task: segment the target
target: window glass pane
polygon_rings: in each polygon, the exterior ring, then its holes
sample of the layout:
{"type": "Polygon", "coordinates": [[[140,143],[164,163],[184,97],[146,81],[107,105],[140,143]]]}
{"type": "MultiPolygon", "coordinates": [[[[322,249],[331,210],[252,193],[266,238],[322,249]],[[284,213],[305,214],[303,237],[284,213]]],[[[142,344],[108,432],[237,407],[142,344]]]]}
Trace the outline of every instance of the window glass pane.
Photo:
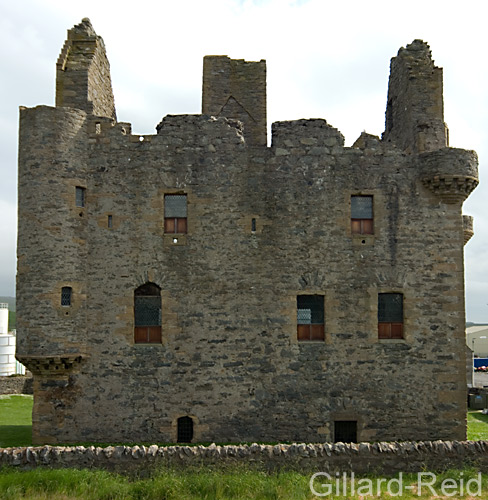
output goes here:
{"type": "Polygon", "coordinates": [[[146,326],[161,325],[161,298],[158,296],[135,296],[134,302],[135,308],[135,327],[146,326]]]}
{"type": "Polygon", "coordinates": [[[311,324],[312,317],[312,313],[311,309],[298,309],[297,312],[297,323],[300,324],[311,324]]]}
{"type": "Polygon", "coordinates": [[[187,218],[187,195],[165,195],[165,217],[168,218],[174,217],[175,218],[187,218]]]}
{"type": "Polygon", "coordinates": [[[61,294],[61,305],[64,306],[69,306],[71,305],[71,301],[72,289],[71,287],[62,287],[61,294]]]}
{"type": "Polygon", "coordinates": [[[297,297],[297,318],[298,324],[324,324],[324,297],[320,295],[301,295],[297,297]]]}
{"type": "Polygon", "coordinates": [[[388,322],[403,323],[403,295],[398,293],[383,293],[378,295],[378,322],[388,322]]]}
{"type": "Polygon", "coordinates": [[[373,196],[351,196],[351,218],[356,219],[373,219],[373,196]]]}
{"type": "Polygon", "coordinates": [[[76,187],[76,206],[79,207],[85,207],[85,188],[80,187],[76,187]]]}

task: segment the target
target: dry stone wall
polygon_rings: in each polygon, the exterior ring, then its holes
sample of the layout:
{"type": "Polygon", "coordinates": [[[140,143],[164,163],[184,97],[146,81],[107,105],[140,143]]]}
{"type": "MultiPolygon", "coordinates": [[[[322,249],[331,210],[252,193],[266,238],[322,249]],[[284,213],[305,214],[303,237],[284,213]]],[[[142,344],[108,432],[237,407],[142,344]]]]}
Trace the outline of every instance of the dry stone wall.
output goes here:
{"type": "Polygon", "coordinates": [[[306,473],[326,472],[331,475],[344,473],[393,475],[399,473],[434,472],[472,467],[481,472],[488,472],[488,441],[449,442],[435,441],[431,442],[356,443],[314,444],[299,443],[271,445],[254,444],[248,445],[173,446],[163,447],[155,445],[149,446],[70,447],[52,446],[0,449],[0,464],[28,470],[38,467],[63,468],[101,468],[119,472],[147,474],[159,467],[177,468],[184,467],[211,467],[216,469],[242,466],[246,468],[274,472],[284,470],[293,470],[306,473]]]}
{"type": "Polygon", "coordinates": [[[5,377],[0,377],[0,395],[13,394],[33,394],[33,380],[32,376],[16,376],[14,377],[9,376],[5,377]]]}

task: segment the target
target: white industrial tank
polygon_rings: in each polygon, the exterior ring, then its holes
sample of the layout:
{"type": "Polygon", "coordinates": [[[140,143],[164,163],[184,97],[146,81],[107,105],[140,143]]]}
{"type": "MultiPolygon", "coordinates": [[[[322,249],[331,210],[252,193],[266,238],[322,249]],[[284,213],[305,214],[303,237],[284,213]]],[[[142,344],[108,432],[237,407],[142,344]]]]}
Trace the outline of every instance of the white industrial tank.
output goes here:
{"type": "Polygon", "coordinates": [[[8,376],[16,373],[16,361],[15,357],[16,341],[16,337],[13,335],[0,333],[0,376],[8,376]]]}
{"type": "Polygon", "coordinates": [[[0,303],[0,334],[7,334],[8,332],[8,304],[6,303],[0,303]]]}
{"type": "Polygon", "coordinates": [[[15,357],[16,345],[16,340],[15,331],[8,333],[8,303],[0,303],[0,376],[8,376],[14,374],[25,374],[25,367],[16,361],[15,357]]]}

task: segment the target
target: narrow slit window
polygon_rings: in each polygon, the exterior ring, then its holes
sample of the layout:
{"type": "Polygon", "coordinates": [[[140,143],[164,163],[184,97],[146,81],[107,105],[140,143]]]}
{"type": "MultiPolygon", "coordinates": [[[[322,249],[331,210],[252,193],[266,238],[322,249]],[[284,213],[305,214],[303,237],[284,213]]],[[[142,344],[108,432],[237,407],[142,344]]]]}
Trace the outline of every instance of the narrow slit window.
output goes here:
{"type": "Polygon", "coordinates": [[[108,215],[107,220],[107,224],[108,228],[112,228],[113,226],[113,219],[112,215],[108,215]]]}
{"type": "Polygon", "coordinates": [[[299,341],[323,341],[325,338],[324,323],[324,295],[299,295],[297,298],[297,337],[299,341]]]}
{"type": "Polygon", "coordinates": [[[171,234],[187,234],[187,195],[183,194],[179,194],[177,195],[165,195],[164,202],[164,232],[171,234]]]}
{"type": "Polygon", "coordinates": [[[256,232],[256,218],[252,218],[251,223],[251,230],[252,232],[256,232]]]}
{"type": "Polygon", "coordinates": [[[161,304],[161,292],[159,287],[153,283],[146,283],[135,290],[134,295],[134,343],[161,343],[161,325],[162,321],[161,316],[162,311],[161,304]]]}
{"type": "Polygon", "coordinates": [[[193,438],[193,418],[185,416],[178,418],[177,423],[177,443],[191,443],[193,438]]]}
{"type": "Polygon", "coordinates": [[[82,187],[77,186],[75,189],[76,206],[79,207],[85,207],[86,189],[82,187]]]}
{"type": "Polygon", "coordinates": [[[61,292],[61,306],[71,306],[72,298],[72,288],[70,287],[62,287],[61,292]]]}
{"type": "Polygon", "coordinates": [[[362,196],[351,196],[351,230],[352,234],[374,234],[373,215],[373,196],[362,196]]]}
{"type": "Polygon", "coordinates": [[[383,339],[400,339],[404,338],[403,325],[404,321],[403,316],[403,294],[399,293],[380,293],[378,296],[378,338],[383,339]]]}

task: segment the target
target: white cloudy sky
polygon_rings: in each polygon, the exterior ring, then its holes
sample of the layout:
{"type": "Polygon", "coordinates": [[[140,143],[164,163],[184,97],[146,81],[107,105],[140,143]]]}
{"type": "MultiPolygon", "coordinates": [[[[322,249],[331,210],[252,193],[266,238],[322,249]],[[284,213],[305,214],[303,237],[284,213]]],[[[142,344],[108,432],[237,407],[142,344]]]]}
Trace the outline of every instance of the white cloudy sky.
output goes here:
{"type": "Polygon", "coordinates": [[[383,130],[390,58],[403,46],[417,38],[429,41],[436,64],[444,68],[445,119],[450,129],[450,146],[477,150],[479,155],[481,184],[464,205],[464,213],[475,215],[475,236],[465,248],[467,320],[488,323],[488,221],[485,217],[484,201],[488,196],[488,67],[486,60],[488,3],[484,0],[411,0],[404,2],[393,0],[166,0],[82,0],[0,0],[0,238],[0,295],[15,295],[16,181],[18,106],[54,105],[55,63],[69,28],[89,16],[97,33],[104,38],[110,62],[118,119],[131,122],[135,133],[154,133],[155,126],[165,114],[200,113],[202,58],[208,54],[255,60],[266,59],[268,76],[268,123],[279,120],[320,117],[341,130],[346,138],[346,145],[351,145],[363,130],[379,136],[383,130]]]}

